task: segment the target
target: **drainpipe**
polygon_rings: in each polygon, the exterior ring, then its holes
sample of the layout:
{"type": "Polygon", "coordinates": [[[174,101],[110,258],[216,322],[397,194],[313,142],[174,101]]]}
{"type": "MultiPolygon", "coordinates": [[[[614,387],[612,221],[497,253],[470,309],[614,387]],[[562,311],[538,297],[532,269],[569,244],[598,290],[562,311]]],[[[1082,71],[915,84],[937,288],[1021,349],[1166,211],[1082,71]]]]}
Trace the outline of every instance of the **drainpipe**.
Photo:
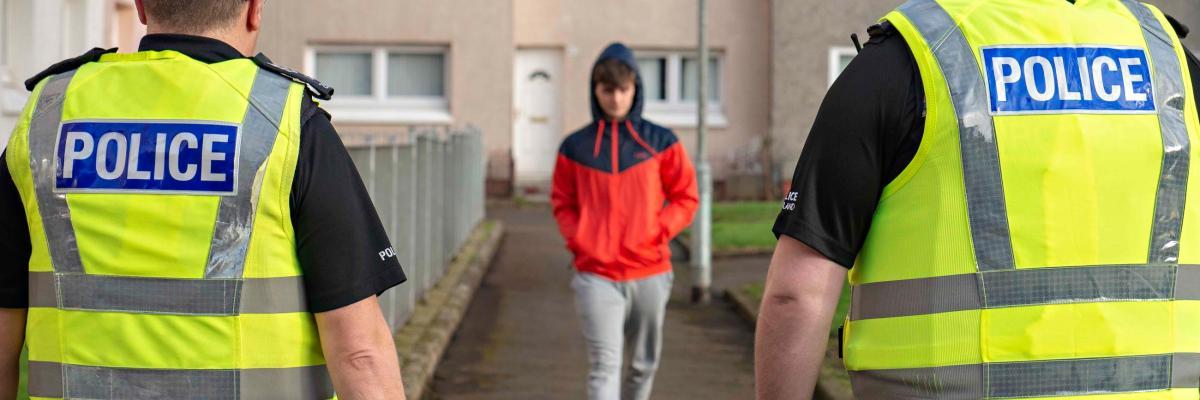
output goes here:
{"type": "Polygon", "coordinates": [[[698,0],[698,25],[699,69],[697,141],[697,174],[700,200],[699,211],[695,218],[693,235],[692,262],[694,280],[692,291],[692,303],[706,304],[711,301],[711,257],[712,179],[706,151],[709,49],[707,41],[707,23],[706,0],[698,0]]]}

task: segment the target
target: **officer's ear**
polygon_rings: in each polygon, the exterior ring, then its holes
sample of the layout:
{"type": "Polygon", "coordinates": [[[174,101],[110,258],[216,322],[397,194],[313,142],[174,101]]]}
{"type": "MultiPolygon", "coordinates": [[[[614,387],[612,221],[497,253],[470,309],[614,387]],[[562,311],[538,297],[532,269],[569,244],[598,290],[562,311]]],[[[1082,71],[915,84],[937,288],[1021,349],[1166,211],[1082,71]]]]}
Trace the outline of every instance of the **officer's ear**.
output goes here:
{"type": "Polygon", "coordinates": [[[138,15],[139,20],[143,25],[147,25],[147,19],[144,6],[143,4],[143,0],[135,0],[135,4],[138,15]]]}
{"type": "Polygon", "coordinates": [[[247,0],[249,7],[247,14],[246,27],[249,32],[255,32],[259,30],[261,25],[262,15],[263,0],[247,0]]]}

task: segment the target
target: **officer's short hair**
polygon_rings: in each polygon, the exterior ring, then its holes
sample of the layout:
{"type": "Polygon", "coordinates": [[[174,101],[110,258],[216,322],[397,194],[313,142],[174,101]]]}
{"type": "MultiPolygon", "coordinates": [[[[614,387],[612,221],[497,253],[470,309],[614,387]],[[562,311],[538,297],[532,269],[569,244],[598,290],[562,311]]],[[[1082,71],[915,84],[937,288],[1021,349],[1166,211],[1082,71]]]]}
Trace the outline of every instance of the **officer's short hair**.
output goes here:
{"type": "Polygon", "coordinates": [[[619,86],[625,83],[634,83],[636,78],[636,73],[631,67],[621,60],[614,58],[609,58],[596,65],[592,73],[592,85],[603,84],[607,86],[619,86]]]}
{"type": "Polygon", "coordinates": [[[195,34],[208,32],[223,27],[240,14],[241,10],[247,4],[249,0],[144,0],[143,3],[148,20],[169,29],[178,31],[178,33],[190,33],[195,34]]]}

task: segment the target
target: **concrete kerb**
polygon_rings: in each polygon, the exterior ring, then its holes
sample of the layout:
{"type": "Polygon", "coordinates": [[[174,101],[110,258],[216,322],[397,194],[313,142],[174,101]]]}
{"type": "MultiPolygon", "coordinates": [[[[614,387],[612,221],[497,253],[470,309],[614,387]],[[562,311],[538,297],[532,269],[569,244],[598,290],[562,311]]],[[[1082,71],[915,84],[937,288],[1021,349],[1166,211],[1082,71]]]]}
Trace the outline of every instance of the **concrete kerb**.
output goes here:
{"type": "Polygon", "coordinates": [[[755,326],[758,318],[759,307],[759,303],[750,298],[746,293],[738,288],[725,289],[726,298],[734,305],[735,311],[747,321],[750,323],[752,330],[755,326]]]}
{"type": "Polygon", "coordinates": [[[401,364],[407,399],[420,400],[431,384],[436,368],[460,323],[498,248],[504,232],[502,222],[486,220],[475,228],[467,242],[447,267],[445,276],[425,294],[424,299],[420,301],[408,323],[395,334],[395,341],[401,364]]]}
{"type": "MultiPolygon", "coordinates": [[[[844,385],[832,384],[825,378],[839,372],[840,366],[829,362],[824,362],[817,384],[813,398],[815,400],[853,400],[854,398],[850,388],[844,385]]],[[[738,314],[744,318],[752,329],[755,329],[758,317],[760,302],[756,301],[739,288],[730,288],[725,290],[725,296],[733,305],[738,314]]],[[[833,337],[828,344],[830,350],[834,352],[839,344],[837,339],[833,337]]]]}

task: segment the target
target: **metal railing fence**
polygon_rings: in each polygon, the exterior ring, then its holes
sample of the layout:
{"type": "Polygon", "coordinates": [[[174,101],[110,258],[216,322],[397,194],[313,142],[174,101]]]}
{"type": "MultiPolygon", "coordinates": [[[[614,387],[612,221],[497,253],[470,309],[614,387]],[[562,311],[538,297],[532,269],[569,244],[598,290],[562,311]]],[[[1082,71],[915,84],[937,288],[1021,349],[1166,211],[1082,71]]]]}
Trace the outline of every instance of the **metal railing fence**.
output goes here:
{"type": "Polygon", "coordinates": [[[483,220],[485,203],[485,166],[482,133],[478,128],[413,127],[398,135],[363,135],[347,141],[347,147],[358,169],[388,234],[396,254],[409,281],[387,292],[379,299],[387,320],[394,332],[407,322],[418,302],[445,273],[447,265],[466,242],[475,226],[483,220]]]}

